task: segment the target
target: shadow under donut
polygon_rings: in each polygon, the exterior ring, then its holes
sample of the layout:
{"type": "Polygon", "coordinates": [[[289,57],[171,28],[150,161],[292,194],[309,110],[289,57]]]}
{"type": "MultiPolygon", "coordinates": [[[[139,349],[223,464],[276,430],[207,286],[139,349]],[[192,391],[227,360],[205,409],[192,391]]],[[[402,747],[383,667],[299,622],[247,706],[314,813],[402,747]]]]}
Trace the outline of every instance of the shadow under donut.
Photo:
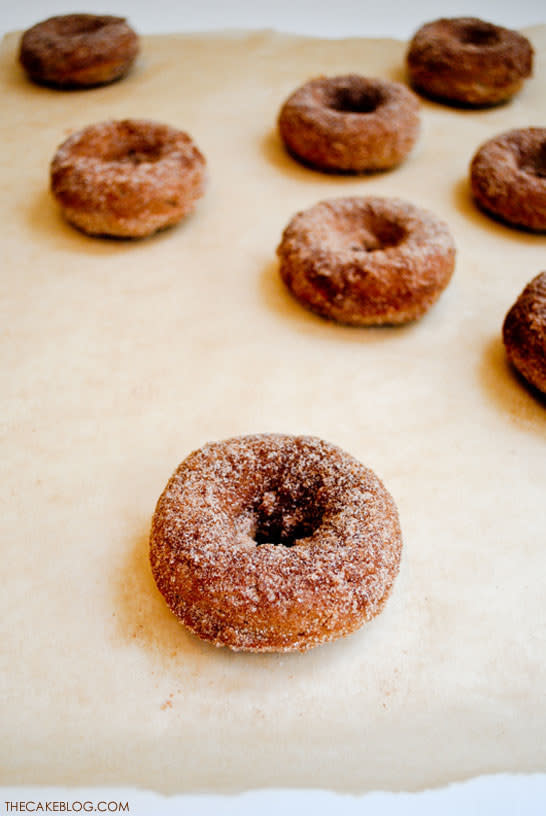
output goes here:
{"type": "Polygon", "coordinates": [[[492,339],[485,347],[480,368],[480,379],[489,398],[520,427],[531,430],[542,429],[546,434],[546,396],[531,385],[521,376],[508,360],[500,335],[492,339]]]}
{"type": "Polygon", "coordinates": [[[454,204],[458,211],[466,217],[476,222],[482,228],[487,229],[495,235],[504,236],[508,235],[524,244],[544,242],[544,233],[537,232],[508,222],[481,208],[472,194],[469,178],[464,176],[454,185],[453,198],[454,204]]]}
{"type": "Polygon", "coordinates": [[[300,181],[331,181],[337,184],[354,185],[382,176],[390,170],[381,170],[358,173],[352,171],[320,169],[291,153],[284,144],[277,130],[273,128],[264,138],[262,142],[262,151],[266,160],[280,170],[300,181]]]}
{"type": "Polygon", "coordinates": [[[326,673],[339,671],[338,661],[345,661],[353,656],[357,659],[365,647],[365,638],[371,638],[370,647],[376,637],[381,637],[381,627],[393,624],[388,609],[393,606],[392,615],[396,615],[393,602],[387,603],[387,610],[377,617],[352,634],[304,652],[270,653],[236,652],[226,647],[216,647],[193,634],[173,615],[156,586],[149,562],[149,534],[147,530],[137,537],[127,552],[124,566],[116,579],[114,600],[119,641],[127,647],[135,646],[147,652],[156,671],[172,672],[181,684],[185,678],[206,678],[209,673],[221,670],[223,692],[239,694],[245,693],[251,688],[259,691],[266,679],[276,674],[279,682],[290,680],[306,684],[310,675],[319,669],[326,673]]]}
{"type": "Polygon", "coordinates": [[[34,234],[39,234],[42,240],[54,248],[99,255],[112,255],[129,252],[135,248],[165,240],[176,231],[183,230],[187,222],[191,220],[193,213],[189,214],[179,223],[161,230],[147,237],[131,238],[102,235],[90,235],[70,224],[64,217],[52,194],[45,189],[32,200],[27,209],[26,216],[34,234]]]}
{"type": "Polygon", "coordinates": [[[280,275],[278,261],[272,261],[265,266],[260,279],[260,288],[263,300],[268,308],[290,323],[296,331],[312,336],[328,336],[341,342],[367,344],[374,344],[390,341],[412,331],[419,322],[426,319],[426,315],[421,320],[399,325],[367,326],[353,326],[340,323],[321,316],[307,308],[294,297],[284,283],[280,275]]]}

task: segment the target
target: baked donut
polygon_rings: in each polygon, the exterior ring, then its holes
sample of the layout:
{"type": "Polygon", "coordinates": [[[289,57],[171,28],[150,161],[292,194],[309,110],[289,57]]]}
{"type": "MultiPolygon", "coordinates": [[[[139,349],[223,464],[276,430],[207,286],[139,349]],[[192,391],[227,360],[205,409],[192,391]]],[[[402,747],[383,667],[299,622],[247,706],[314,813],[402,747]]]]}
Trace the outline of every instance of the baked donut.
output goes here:
{"type": "Polygon", "coordinates": [[[314,437],[258,434],[212,443],[191,454],[175,471],[159,500],[153,518],[150,543],[150,559],[153,576],[170,609],[194,633],[213,644],[251,652],[304,651],[352,632],[381,611],[398,572],[402,546],[398,514],[394,501],[374,473],[337,447],[314,437]]]}
{"type": "Polygon", "coordinates": [[[507,314],[502,328],[503,338],[508,358],[525,379],[540,391],[546,394],[546,270],[535,277],[525,288],[507,314]]]}
{"type": "Polygon", "coordinates": [[[280,134],[288,151],[301,162],[323,171],[355,172],[386,170],[400,163],[407,155],[416,141],[419,129],[419,103],[417,97],[402,84],[381,79],[372,79],[354,74],[328,78],[322,77],[310,80],[294,92],[282,106],[278,119],[280,134]]]}
{"type": "Polygon", "coordinates": [[[527,38],[517,32],[471,17],[443,18],[423,25],[416,33],[411,41],[407,55],[407,65],[412,86],[425,95],[448,104],[475,106],[488,106],[506,102],[519,91],[525,79],[531,75],[533,63],[533,49],[527,38]]]}
{"type": "Polygon", "coordinates": [[[204,193],[205,177],[205,159],[188,134],[165,125],[147,120],[120,120],[94,124],[70,136],[58,149],[51,164],[51,189],[68,221],[87,234],[123,237],[144,237],[178,222],[195,207],[196,200],[204,193]]]}
{"type": "Polygon", "coordinates": [[[480,147],[473,158],[470,168],[471,188],[476,202],[488,213],[510,224],[536,231],[546,231],[546,128],[536,127],[512,130],[492,138],[480,147]]]}
{"type": "Polygon", "coordinates": [[[106,15],[80,14],[69,14],[49,18],[27,30],[22,36],[19,53],[19,60],[28,75],[34,82],[60,88],[81,88],[110,83],[122,77],[130,68],[139,50],[139,39],[124,18],[106,15]]]}
{"type": "Polygon", "coordinates": [[[306,307],[322,316],[343,323],[358,326],[403,323],[421,317],[437,299],[450,280],[455,264],[455,246],[447,225],[428,212],[402,200],[374,197],[350,197],[324,201],[294,216],[284,231],[277,253],[280,260],[280,275],[294,296],[306,307]]]}

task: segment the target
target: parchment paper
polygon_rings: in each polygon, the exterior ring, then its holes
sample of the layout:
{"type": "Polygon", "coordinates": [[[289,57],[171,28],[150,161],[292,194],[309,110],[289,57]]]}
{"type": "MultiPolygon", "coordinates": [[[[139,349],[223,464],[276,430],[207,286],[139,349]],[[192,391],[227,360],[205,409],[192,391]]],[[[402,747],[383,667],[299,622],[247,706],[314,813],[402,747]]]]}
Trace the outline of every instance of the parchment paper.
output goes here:
{"type": "Polygon", "coordinates": [[[506,312],[527,281],[546,266],[545,238],[504,227],[477,211],[469,197],[466,167],[481,142],[508,127],[545,124],[546,26],[527,31],[538,53],[535,77],[510,105],[486,111],[458,111],[423,102],[419,144],[405,164],[391,173],[357,178],[326,176],[301,167],[284,153],[274,128],[277,110],[291,90],[311,76],[352,71],[402,80],[405,45],[395,41],[323,41],[269,33],[144,37],[142,55],[132,75],[112,87],[64,94],[30,85],[15,64],[16,35],[5,39],[0,64],[2,103],[0,201],[2,232],[2,485],[0,784],[133,785],[167,792],[232,791],[263,786],[325,787],[341,791],[416,789],[486,772],[546,770],[546,510],[546,406],[521,383],[506,363],[499,330],[506,312]],[[188,634],[172,616],[153,584],[147,560],[147,538],[154,505],[173,469],[190,451],[213,439],[260,431],[316,434],[346,449],[380,474],[399,506],[405,546],[401,572],[384,613],[353,636],[302,655],[244,655],[216,649],[188,634]],[[432,210],[449,222],[458,247],[457,268],[450,286],[426,318],[405,328],[360,330],[335,326],[308,313],[289,296],[278,278],[275,248],[292,214],[326,197],[367,193],[400,196],[432,210]],[[177,227],[141,243],[87,238],[64,223],[48,191],[48,162],[67,133],[95,121],[128,116],[158,119],[189,131],[209,160],[210,185],[195,214],[177,227]]]}

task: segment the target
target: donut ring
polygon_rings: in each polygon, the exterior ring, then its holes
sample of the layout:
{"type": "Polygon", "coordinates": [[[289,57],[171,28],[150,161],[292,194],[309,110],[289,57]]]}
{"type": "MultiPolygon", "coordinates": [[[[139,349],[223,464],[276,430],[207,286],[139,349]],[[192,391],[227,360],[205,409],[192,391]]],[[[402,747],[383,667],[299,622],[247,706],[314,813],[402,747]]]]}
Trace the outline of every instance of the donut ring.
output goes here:
{"type": "Polygon", "coordinates": [[[146,120],[121,120],[94,124],[70,136],[58,149],[51,164],[51,189],[60,206],[67,221],[88,234],[121,237],[143,237],[177,223],[193,209],[198,198],[203,195],[205,183],[205,159],[188,134],[165,125],[146,120]]]}
{"type": "Polygon", "coordinates": [[[536,231],[546,231],[546,128],[532,127],[512,130],[497,136],[488,141],[479,148],[471,162],[470,171],[472,193],[479,206],[488,213],[510,224],[536,231]]]}
{"type": "Polygon", "coordinates": [[[507,314],[503,326],[503,339],[508,357],[512,363],[525,379],[540,391],[546,394],[546,270],[535,277],[525,288],[507,314]]]}
{"type": "Polygon", "coordinates": [[[400,163],[407,155],[415,143],[419,130],[419,102],[413,93],[402,84],[380,79],[370,79],[354,74],[329,78],[320,77],[307,82],[293,93],[282,106],[278,120],[279,131],[287,149],[295,158],[310,166],[325,171],[356,172],[387,170],[400,163]]]}
{"type": "Polygon", "coordinates": [[[448,104],[475,106],[488,106],[506,102],[519,91],[525,79],[531,75],[533,64],[533,49],[527,38],[517,32],[471,17],[443,18],[426,24],[417,31],[410,43],[406,59],[411,85],[426,96],[448,104]]]}
{"type": "Polygon", "coordinates": [[[401,539],[398,515],[393,499],[373,472],[335,446],[313,437],[266,434],[241,437],[207,445],[190,455],[176,470],[159,500],[153,518],[150,545],[151,568],[158,587],[171,610],[195,634],[213,644],[251,652],[303,651],[352,632],[381,611],[400,567],[401,539]]]}
{"type": "Polygon", "coordinates": [[[113,82],[126,74],[138,53],[140,40],[124,18],[107,15],[77,14],[50,17],[26,31],[20,41],[19,60],[31,80],[37,83],[60,88],[85,88],[113,82]]]}
{"type": "Polygon", "coordinates": [[[358,326],[402,323],[419,318],[431,307],[450,280],[455,264],[455,247],[447,225],[428,212],[401,200],[373,197],[350,197],[324,201],[294,216],[284,231],[277,253],[280,260],[280,275],[291,292],[305,307],[322,316],[343,323],[358,326]]]}

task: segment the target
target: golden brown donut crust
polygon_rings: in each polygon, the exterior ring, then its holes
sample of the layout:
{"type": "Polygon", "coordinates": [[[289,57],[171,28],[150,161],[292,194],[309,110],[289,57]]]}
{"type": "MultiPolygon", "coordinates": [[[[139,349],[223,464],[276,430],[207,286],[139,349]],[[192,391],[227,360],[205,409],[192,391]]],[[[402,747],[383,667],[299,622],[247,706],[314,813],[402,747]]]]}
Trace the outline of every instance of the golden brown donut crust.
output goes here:
{"type": "Polygon", "coordinates": [[[58,149],[51,164],[51,188],[68,222],[90,235],[105,235],[119,237],[144,237],[178,222],[193,209],[205,186],[205,159],[188,134],[161,123],[132,119],[94,124],[70,136],[58,149]]]}
{"type": "Polygon", "coordinates": [[[536,231],[546,231],[546,128],[532,127],[521,129],[515,129],[494,137],[480,147],[473,158],[470,168],[470,175],[472,192],[477,203],[488,213],[510,224],[536,231]]]}
{"type": "Polygon", "coordinates": [[[447,225],[429,212],[401,200],[375,197],[350,197],[324,201],[294,216],[284,231],[277,253],[279,257],[281,277],[294,296],[306,307],[324,317],[343,323],[358,326],[404,323],[421,317],[437,299],[450,280],[455,265],[455,246],[447,225]]]}
{"type": "Polygon", "coordinates": [[[546,395],[546,270],[536,276],[525,288],[507,314],[503,326],[503,339],[509,359],[526,380],[546,395]]]}
{"type": "Polygon", "coordinates": [[[533,49],[527,38],[515,31],[491,24],[474,17],[444,18],[423,25],[416,33],[411,41],[407,55],[407,64],[412,87],[426,95],[446,103],[474,106],[485,106],[498,104],[507,101],[519,91],[525,79],[531,75],[533,64],[533,49]]]}
{"type": "Polygon", "coordinates": [[[125,75],[139,52],[139,38],[124,18],[109,15],[69,14],[49,18],[26,31],[22,36],[19,52],[19,61],[29,76],[34,82],[60,88],[81,88],[110,83],[125,75]]]}
{"type": "Polygon", "coordinates": [[[150,562],[157,585],[174,614],[198,636],[216,645],[254,652],[303,651],[352,632],[381,611],[400,567],[401,537],[397,510],[393,500],[375,474],[339,448],[314,437],[260,434],[209,444],[189,456],[175,472],[159,500],[153,518],[150,543],[150,562]]]}
{"type": "Polygon", "coordinates": [[[416,141],[419,130],[419,103],[415,95],[402,84],[380,79],[372,79],[353,74],[329,78],[321,77],[309,81],[294,92],[282,106],[278,119],[279,132],[289,152],[303,163],[324,171],[359,172],[386,170],[398,165],[407,155],[416,141]]]}

